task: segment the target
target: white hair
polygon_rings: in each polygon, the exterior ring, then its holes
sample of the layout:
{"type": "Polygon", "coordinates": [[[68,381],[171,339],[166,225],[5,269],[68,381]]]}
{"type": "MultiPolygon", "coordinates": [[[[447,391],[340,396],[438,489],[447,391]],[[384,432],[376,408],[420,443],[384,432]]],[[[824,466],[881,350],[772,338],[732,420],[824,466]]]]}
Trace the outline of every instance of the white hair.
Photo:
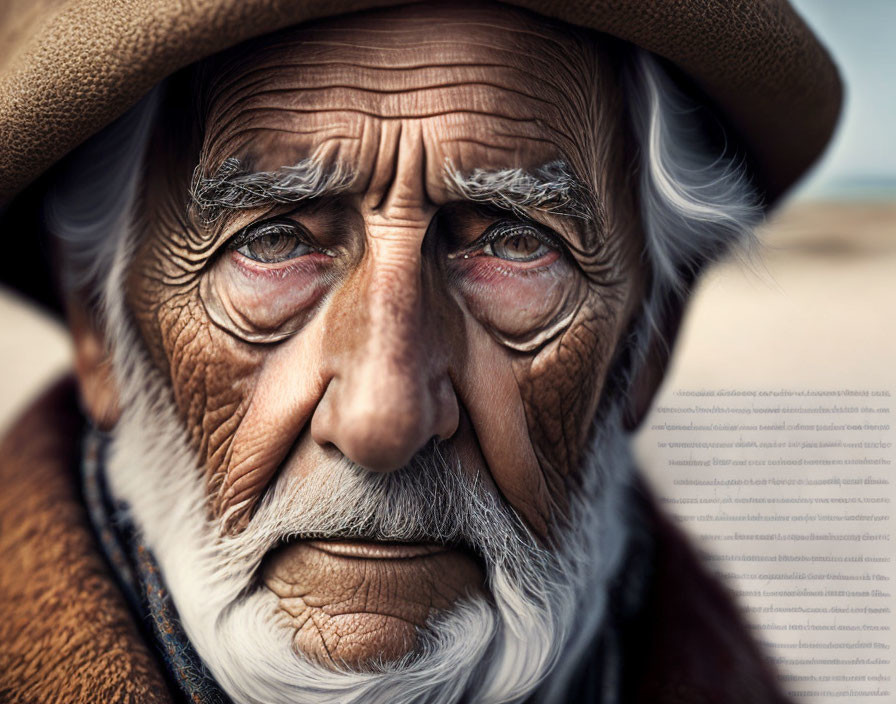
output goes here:
{"type": "MultiPolygon", "coordinates": [[[[623,501],[632,465],[616,402],[602,415],[583,470],[584,486],[573,498],[572,518],[555,552],[540,551],[512,511],[475,484],[464,483],[451,460],[426,475],[442,474],[456,500],[438,516],[427,515],[411,488],[371,490],[371,477],[344,464],[327,468],[339,480],[295,485],[279,482],[269,489],[246,531],[226,538],[219,525],[206,519],[206,497],[196,457],[177,418],[166,382],[152,367],[127,314],[122,286],[135,243],[130,235],[140,169],[158,101],[157,91],[70,159],[69,174],[48,200],[48,226],[61,245],[64,281],[71,291],[100,301],[124,408],[110,453],[109,482],[115,496],[128,502],[146,543],[155,554],[190,641],[226,692],[237,702],[453,702],[465,697],[478,702],[517,701],[538,689],[540,701],[560,700],[576,665],[603,622],[608,583],[619,566],[627,535],[623,501]],[[275,542],[315,526],[322,532],[342,530],[353,522],[378,520],[384,536],[439,521],[479,543],[485,557],[493,605],[481,599],[465,599],[426,627],[415,653],[396,663],[377,663],[373,672],[328,669],[305,660],[292,651],[288,628],[277,619],[273,593],[247,590],[261,558],[275,542]],[[402,509],[383,514],[384,496],[394,496],[402,509]],[[323,492],[339,501],[314,501],[323,492]],[[91,168],[101,158],[105,168],[91,168]]],[[[646,256],[653,276],[641,316],[643,331],[654,325],[669,297],[682,296],[689,281],[704,264],[747,240],[760,212],[740,161],[710,152],[690,124],[691,110],[655,58],[637,49],[624,79],[639,151],[640,203],[646,256]]],[[[632,342],[643,347],[645,336],[638,334],[632,342]]]]}
{"type": "Polygon", "coordinates": [[[763,210],[757,193],[750,180],[742,156],[715,153],[707,144],[707,139],[697,118],[698,106],[677,88],[656,57],[644,50],[637,50],[625,70],[624,82],[630,117],[639,152],[639,189],[640,218],[645,239],[645,256],[651,270],[651,284],[644,301],[644,323],[655,327],[663,316],[670,301],[687,295],[687,288],[705,266],[735,250],[748,251],[755,241],[755,228],[762,220],[763,210]]]}
{"type": "Polygon", "coordinates": [[[44,209],[47,230],[54,236],[59,252],[61,287],[64,295],[83,295],[91,305],[102,305],[102,285],[111,269],[121,239],[133,232],[133,213],[138,194],[144,159],[164,85],[160,84],[119,119],[83,144],[62,165],[57,179],[48,192],[44,209]]]}

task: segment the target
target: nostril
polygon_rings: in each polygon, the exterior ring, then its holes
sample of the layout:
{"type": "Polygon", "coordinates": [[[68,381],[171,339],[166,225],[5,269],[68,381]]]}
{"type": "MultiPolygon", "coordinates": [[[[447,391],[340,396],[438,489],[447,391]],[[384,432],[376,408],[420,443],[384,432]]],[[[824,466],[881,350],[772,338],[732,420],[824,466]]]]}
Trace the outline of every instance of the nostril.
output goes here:
{"type": "Polygon", "coordinates": [[[439,440],[447,440],[454,436],[458,429],[460,422],[460,408],[457,395],[451,382],[446,376],[440,388],[435,415],[434,436],[439,440]]]}

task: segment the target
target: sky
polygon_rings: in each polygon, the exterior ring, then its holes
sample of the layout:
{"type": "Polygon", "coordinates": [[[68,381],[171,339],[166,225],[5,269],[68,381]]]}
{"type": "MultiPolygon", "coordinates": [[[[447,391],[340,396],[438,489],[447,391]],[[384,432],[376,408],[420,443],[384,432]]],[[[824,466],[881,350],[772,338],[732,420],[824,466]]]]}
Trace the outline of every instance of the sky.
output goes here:
{"type": "Polygon", "coordinates": [[[840,68],[846,87],[846,99],[838,131],[825,156],[793,193],[796,198],[836,196],[853,197],[872,196],[896,198],[896,0],[790,0],[792,4],[826,45],[840,68]]]}

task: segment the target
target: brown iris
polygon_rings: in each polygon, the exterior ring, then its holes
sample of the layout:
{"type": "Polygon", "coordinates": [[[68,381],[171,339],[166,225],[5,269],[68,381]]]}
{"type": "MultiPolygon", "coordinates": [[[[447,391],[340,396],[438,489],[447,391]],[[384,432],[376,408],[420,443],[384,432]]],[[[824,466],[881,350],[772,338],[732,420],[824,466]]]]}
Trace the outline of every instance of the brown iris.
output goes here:
{"type": "Polygon", "coordinates": [[[492,243],[496,256],[507,259],[523,259],[527,260],[540,251],[544,246],[541,242],[533,237],[525,235],[514,235],[492,243]]]}
{"type": "Polygon", "coordinates": [[[535,228],[529,225],[509,224],[504,224],[496,227],[491,234],[488,243],[482,248],[482,252],[487,255],[514,262],[524,262],[535,261],[554,249],[543,241],[543,237],[539,237],[535,228]]]}
{"type": "Polygon", "coordinates": [[[300,239],[297,232],[297,224],[289,222],[276,221],[263,223],[246,228],[237,241],[237,251],[244,256],[255,261],[265,263],[279,263],[305,255],[312,251],[311,247],[300,239]]]}

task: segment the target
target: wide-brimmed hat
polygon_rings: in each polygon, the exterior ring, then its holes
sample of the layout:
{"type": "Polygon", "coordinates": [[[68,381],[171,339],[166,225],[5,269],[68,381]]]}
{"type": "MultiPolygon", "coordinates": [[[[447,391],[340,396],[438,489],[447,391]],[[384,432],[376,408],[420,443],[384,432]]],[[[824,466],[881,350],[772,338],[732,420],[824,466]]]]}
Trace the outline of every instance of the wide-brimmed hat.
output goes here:
{"type": "MultiPolygon", "coordinates": [[[[0,6],[0,207],[4,207],[62,157],[125,112],[162,79],[181,68],[245,40],[312,19],[376,7],[406,4],[387,0],[93,0],[5,0],[0,6]]],[[[680,70],[711,102],[750,157],[754,179],[771,205],[816,161],[831,136],[840,109],[842,90],[836,67],[822,45],[785,0],[512,0],[509,4],[623,39],[665,58],[680,70]]],[[[0,280],[41,302],[52,303],[47,272],[36,268],[36,259],[43,261],[36,232],[2,232],[7,254],[0,261],[0,280]]],[[[9,230],[10,217],[0,227],[9,230]]]]}

